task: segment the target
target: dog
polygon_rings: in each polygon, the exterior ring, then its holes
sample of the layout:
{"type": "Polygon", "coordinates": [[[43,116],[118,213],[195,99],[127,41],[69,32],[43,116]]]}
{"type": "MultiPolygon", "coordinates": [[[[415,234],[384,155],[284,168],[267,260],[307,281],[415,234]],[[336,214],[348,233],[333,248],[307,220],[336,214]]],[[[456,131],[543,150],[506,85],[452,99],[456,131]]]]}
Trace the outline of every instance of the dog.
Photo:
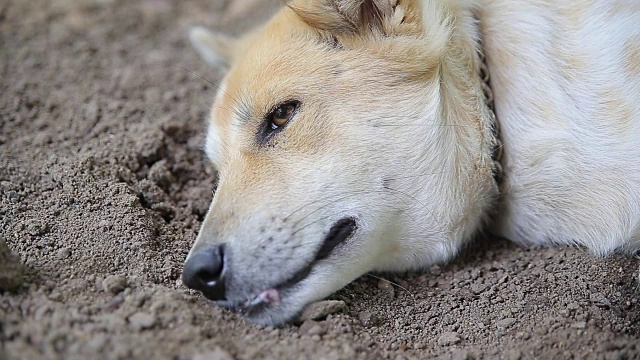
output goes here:
{"type": "Polygon", "coordinates": [[[212,66],[227,69],[211,109],[205,151],[220,175],[213,201],[183,270],[183,283],[221,306],[240,312],[255,324],[281,325],[293,319],[308,304],[328,296],[365,273],[414,271],[447,261],[478,234],[486,230],[521,244],[579,245],[597,256],[640,249],[640,2],[636,0],[570,0],[562,2],[535,0],[293,0],[265,24],[237,39],[196,26],[188,35],[197,52],[212,66]]]}

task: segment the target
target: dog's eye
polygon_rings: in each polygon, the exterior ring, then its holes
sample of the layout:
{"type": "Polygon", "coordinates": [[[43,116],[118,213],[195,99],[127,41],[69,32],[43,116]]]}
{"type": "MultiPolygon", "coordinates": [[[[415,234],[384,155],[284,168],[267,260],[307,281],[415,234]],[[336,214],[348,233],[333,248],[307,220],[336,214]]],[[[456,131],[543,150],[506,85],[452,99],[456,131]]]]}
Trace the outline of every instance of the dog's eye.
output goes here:
{"type": "Polygon", "coordinates": [[[274,135],[283,129],[288,122],[292,120],[300,106],[300,101],[288,101],[280,104],[273,109],[265,118],[257,134],[257,139],[260,144],[264,144],[270,140],[274,135]]]}
{"type": "Polygon", "coordinates": [[[275,130],[285,125],[292,117],[296,110],[298,106],[298,102],[289,102],[278,105],[268,116],[269,123],[271,130],[275,130]]]}

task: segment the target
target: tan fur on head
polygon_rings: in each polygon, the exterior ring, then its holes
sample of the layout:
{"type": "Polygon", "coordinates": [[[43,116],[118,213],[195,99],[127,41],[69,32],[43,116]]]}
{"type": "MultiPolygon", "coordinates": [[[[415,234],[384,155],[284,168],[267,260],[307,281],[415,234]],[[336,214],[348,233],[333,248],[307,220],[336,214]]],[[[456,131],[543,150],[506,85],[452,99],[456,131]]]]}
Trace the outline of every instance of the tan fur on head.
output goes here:
{"type": "MultiPolygon", "coordinates": [[[[199,256],[204,249],[223,248],[225,297],[220,305],[244,309],[249,320],[276,325],[289,320],[309,302],[323,298],[368,271],[410,271],[448,260],[481,229],[498,196],[491,153],[496,143],[479,76],[479,16],[486,36],[484,49],[490,64],[498,114],[504,134],[506,180],[496,230],[518,241],[578,243],[603,254],[640,240],[640,167],[629,144],[640,141],[639,103],[640,81],[627,81],[629,88],[621,86],[624,70],[593,83],[601,98],[584,90],[582,74],[594,56],[583,43],[574,60],[569,52],[557,54],[533,36],[542,28],[509,26],[512,15],[521,26],[565,15],[553,6],[530,0],[516,0],[521,7],[512,8],[507,1],[453,0],[294,0],[263,26],[235,40],[197,27],[190,36],[195,48],[210,64],[229,68],[212,107],[206,152],[219,171],[219,186],[189,259],[199,256]],[[614,160],[606,163],[585,144],[595,142],[614,160]],[[275,126],[272,120],[276,109],[290,109],[283,125],[275,126]],[[624,160],[624,176],[617,176],[606,165],[624,160]],[[609,207],[598,206],[608,197],[617,201],[609,207]],[[601,125],[585,122],[586,115],[599,119],[601,125]],[[349,237],[332,244],[342,230],[349,237]],[[620,124],[615,113],[626,118],[620,124]],[[541,76],[532,70],[539,65],[541,76]]],[[[635,69],[624,62],[634,58],[635,43],[630,39],[613,59],[622,59],[611,69],[635,69]]],[[[575,45],[563,35],[575,30],[569,18],[569,31],[554,33],[554,41],[575,45]]]]}

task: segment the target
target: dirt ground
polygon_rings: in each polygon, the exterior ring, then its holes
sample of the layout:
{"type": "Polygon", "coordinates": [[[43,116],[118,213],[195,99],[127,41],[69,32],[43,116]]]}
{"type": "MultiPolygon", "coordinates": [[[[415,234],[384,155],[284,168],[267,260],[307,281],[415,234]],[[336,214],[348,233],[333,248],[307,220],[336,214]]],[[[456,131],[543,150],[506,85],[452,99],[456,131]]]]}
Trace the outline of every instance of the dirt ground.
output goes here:
{"type": "Polygon", "coordinates": [[[175,66],[196,71],[216,82],[221,75],[201,62],[185,41],[186,30],[195,23],[236,33],[270,14],[275,5],[261,5],[248,16],[231,17],[225,0],[0,0],[0,359],[259,359],[309,359],[500,358],[508,359],[557,358],[640,359],[640,292],[636,281],[639,260],[618,256],[599,260],[575,248],[546,248],[524,249],[500,239],[482,239],[451,264],[433,267],[425,273],[386,277],[399,287],[368,275],[331,297],[346,302],[347,309],[320,322],[277,328],[252,326],[234,315],[216,307],[181,286],[179,279],[183,262],[210,201],[215,173],[202,154],[204,119],[215,89],[209,84],[175,66]]]}

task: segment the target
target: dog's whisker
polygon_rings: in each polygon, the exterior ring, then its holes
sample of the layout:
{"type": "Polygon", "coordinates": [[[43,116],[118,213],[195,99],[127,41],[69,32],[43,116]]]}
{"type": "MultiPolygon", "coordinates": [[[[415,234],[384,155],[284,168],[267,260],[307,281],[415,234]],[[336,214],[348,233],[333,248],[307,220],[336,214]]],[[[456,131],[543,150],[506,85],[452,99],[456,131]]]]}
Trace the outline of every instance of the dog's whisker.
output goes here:
{"type": "Polygon", "coordinates": [[[416,302],[417,304],[417,300],[414,294],[406,288],[397,283],[381,277],[376,276],[372,274],[366,274],[366,276],[369,276],[376,279],[387,282],[407,292],[412,298],[415,304],[416,302]]]}

